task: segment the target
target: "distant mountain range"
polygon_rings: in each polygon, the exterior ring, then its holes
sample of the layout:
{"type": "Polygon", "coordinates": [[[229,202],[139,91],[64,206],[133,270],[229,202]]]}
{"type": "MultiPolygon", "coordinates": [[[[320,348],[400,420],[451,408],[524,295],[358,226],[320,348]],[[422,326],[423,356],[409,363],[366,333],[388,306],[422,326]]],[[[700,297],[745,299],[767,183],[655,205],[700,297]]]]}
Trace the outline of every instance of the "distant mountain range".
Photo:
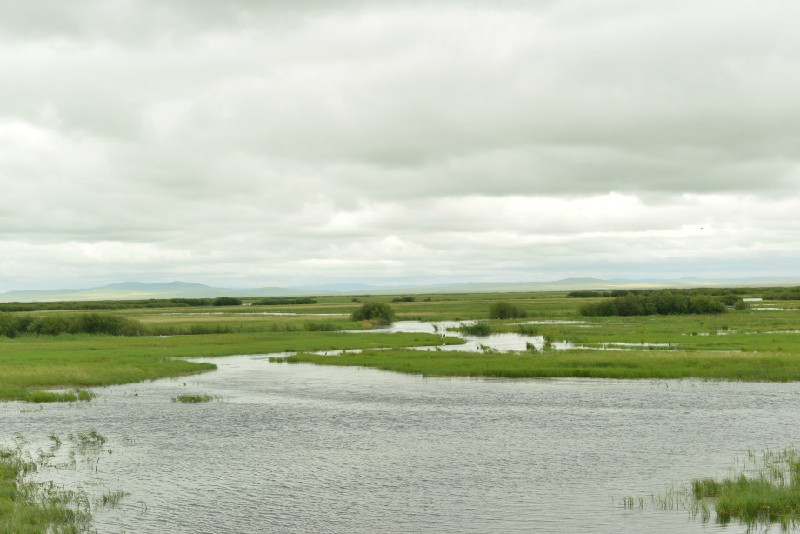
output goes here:
{"type": "Polygon", "coordinates": [[[629,279],[568,278],[550,282],[508,283],[463,283],[436,285],[400,286],[385,286],[344,283],[290,287],[267,287],[248,289],[234,289],[213,287],[204,284],[183,282],[155,283],[126,282],[85,289],[43,290],[17,290],[0,293],[0,302],[86,301],[91,300],[120,300],[170,298],[210,298],[222,296],[256,297],[306,296],[414,294],[427,293],[458,293],[548,291],[587,289],[603,290],[616,289],[712,287],[742,287],[795,286],[800,285],[800,278],[727,278],[629,279]]]}

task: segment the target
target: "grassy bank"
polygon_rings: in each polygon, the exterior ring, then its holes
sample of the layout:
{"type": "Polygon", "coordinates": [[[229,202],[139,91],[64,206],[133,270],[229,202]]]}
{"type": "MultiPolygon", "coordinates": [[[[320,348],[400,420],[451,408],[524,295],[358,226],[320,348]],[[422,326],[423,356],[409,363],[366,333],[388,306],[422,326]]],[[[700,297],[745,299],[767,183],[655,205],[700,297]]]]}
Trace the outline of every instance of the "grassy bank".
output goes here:
{"type": "Polygon", "coordinates": [[[320,356],[312,354],[300,354],[281,360],[290,363],[310,363],[320,365],[354,366],[430,376],[497,377],[521,378],[580,377],[630,379],[655,378],[669,379],[692,378],[746,381],[772,381],[779,382],[800,380],[800,356],[780,353],[743,353],[672,351],[667,352],[647,351],[604,352],[596,351],[553,352],[524,354],[496,354],[441,351],[391,350],[387,351],[369,351],[358,354],[349,353],[338,356],[320,356]]]}
{"type": "MultiPolygon", "coordinates": [[[[43,389],[77,388],[128,383],[167,377],[180,376],[215,369],[214,364],[189,362],[179,358],[258,354],[287,351],[311,351],[362,348],[401,347],[441,343],[442,339],[438,336],[427,334],[382,334],[378,333],[350,334],[331,332],[271,332],[243,334],[222,334],[168,337],[119,337],[83,335],[9,339],[0,337],[0,400],[71,400],[67,399],[52,399],[52,393],[37,391],[43,389]]],[[[459,342],[453,338],[447,342],[459,342]]]]}

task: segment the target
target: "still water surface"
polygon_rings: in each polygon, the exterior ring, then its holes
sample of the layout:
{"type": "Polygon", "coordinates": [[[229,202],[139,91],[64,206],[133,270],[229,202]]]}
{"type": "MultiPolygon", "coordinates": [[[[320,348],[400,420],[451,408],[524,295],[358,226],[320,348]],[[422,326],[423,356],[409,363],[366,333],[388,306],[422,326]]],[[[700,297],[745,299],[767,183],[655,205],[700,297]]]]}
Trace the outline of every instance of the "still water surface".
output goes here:
{"type": "Polygon", "coordinates": [[[35,407],[18,403],[0,403],[0,436],[22,433],[36,446],[46,447],[49,433],[84,432],[93,428],[110,438],[96,464],[44,473],[45,478],[98,495],[118,488],[131,493],[120,508],[95,512],[98,532],[488,532],[745,532],[743,525],[720,526],[691,519],[686,511],[660,511],[647,502],[644,510],[625,510],[620,502],[622,496],[648,496],[699,477],[725,475],[733,459],[750,449],[779,448],[795,445],[800,437],[800,385],[683,381],[433,379],[364,369],[269,363],[264,355],[206,360],[218,364],[219,370],[189,378],[96,389],[100,397],[89,403],[35,407]],[[187,406],[169,401],[174,395],[199,392],[222,396],[220,402],[187,406]]]}

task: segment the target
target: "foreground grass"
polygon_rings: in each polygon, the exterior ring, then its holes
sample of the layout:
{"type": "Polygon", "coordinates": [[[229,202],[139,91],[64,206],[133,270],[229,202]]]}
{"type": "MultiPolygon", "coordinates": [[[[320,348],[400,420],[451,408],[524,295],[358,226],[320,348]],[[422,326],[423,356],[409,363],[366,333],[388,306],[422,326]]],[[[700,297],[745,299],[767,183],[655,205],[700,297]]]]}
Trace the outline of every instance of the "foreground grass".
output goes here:
{"type": "Polygon", "coordinates": [[[71,509],[68,505],[74,498],[74,494],[57,490],[52,487],[23,482],[23,476],[37,467],[34,463],[23,460],[19,451],[0,448],[0,532],[5,533],[83,532],[87,530],[90,517],[88,512],[71,509]]]}
{"type": "Polygon", "coordinates": [[[778,522],[785,528],[800,526],[800,456],[795,448],[777,452],[767,451],[759,459],[751,452],[748,459],[755,465],[734,476],[720,480],[708,479],[694,480],[692,486],[692,492],[695,499],[701,500],[709,498],[715,499],[715,506],[718,523],[727,523],[732,520],[737,520],[750,525],[766,524],[778,522]]]}
{"type": "MultiPolygon", "coordinates": [[[[217,334],[197,336],[156,337],[119,337],[83,335],[9,339],[0,337],[0,400],[45,401],[74,400],[60,393],[39,391],[43,389],[80,388],[137,382],[165,377],[181,376],[215,369],[213,364],[186,361],[180,358],[224,356],[244,354],[260,354],[287,351],[309,351],[359,348],[402,347],[442,343],[440,336],[425,334],[382,334],[378,333],[350,334],[331,332],[263,332],[244,334],[217,334]]],[[[445,342],[460,342],[455,339],[449,339],[445,342]]],[[[85,394],[73,393],[77,397],[85,394]]]]}
{"type": "Polygon", "coordinates": [[[647,351],[606,352],[588,351],[502,354],[443,351],[391,350],[324,356],[304,353],[274,361],[323,365],[369,367],[377,369],[430,376],[494,377],[522,378],[577,377],[632,379],[655,378],[668,379],[691,378],[748,381],[769,381],[780,382],[800,380],[800,356],[781,353],[747,353],[672,351],[667,352],[647,351]]]}

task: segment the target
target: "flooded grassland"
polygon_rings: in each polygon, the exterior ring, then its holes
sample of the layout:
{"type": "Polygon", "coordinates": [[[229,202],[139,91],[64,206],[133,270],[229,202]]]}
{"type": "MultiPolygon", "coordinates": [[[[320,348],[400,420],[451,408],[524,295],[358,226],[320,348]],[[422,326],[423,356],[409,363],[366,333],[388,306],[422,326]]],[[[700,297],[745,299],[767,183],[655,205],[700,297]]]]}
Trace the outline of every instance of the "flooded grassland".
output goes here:
{"type": "Polygon", "coordinates": [[[303,306],[219,310],[188,309],[124,310],[116,313],[160,330],[158,335],[129,338],[81,335],[0,339],[0,390],[8,393],[84,388],[95,397],[85,402],[36,404],[16,401],[0,403],[0,445],[38,466],[19,479],[74,493],[63,504],[75,513],[77,527],[105,532],[382,531],[696,532],[711,530],[745,532],[747,523],[716,521],[713,497],[705,517],[695,499],[665,501],[665,496],[691,490],[691,480],[725,480],[733,461],[755,451],[788,449],[797,445],[800,425],[800,337],[797,311],[731,311],[719,316],[582,318],[575,314],[580,301],[555,294],[430,296],[431,301],[392,303],[399,320],[388,327],[347,320],[357,303],[334,298],[303,306]],[[493,300],[512,300],[528,312],[525,319],[490,320],[486,311],[493,300]],[[469,336],[458,329],[477,320],[488,323],[489,335],[469,336]],[[198,326],[230,328],[230,332],[184,335],[198,326]],[[335,330],[317,330],[320,321],[335,321],[335,330]],[[561,378],[512,379],[516,376],[561,378]]]}

